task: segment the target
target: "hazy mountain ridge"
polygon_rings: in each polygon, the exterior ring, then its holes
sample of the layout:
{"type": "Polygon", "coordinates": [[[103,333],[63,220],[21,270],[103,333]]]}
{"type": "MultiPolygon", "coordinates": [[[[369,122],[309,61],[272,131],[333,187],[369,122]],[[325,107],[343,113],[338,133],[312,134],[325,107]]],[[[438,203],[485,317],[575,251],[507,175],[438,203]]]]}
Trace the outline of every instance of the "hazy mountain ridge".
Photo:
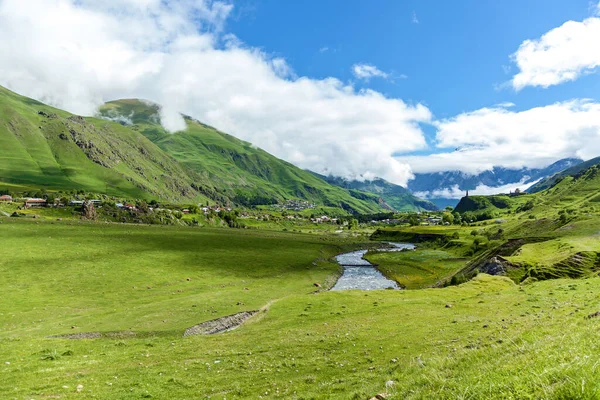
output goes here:
{"type": "Polygon", "coordinates": [[[574,176],[587,169],[600,163],[600,156],[595,158],[582,162],[556,173],[541,180],[534,185],[529,188],[528,192],[532,193],[536,193],[542,191],[551,187],[557,184],[561,180],[568,176],[574,176]]]}
{"type": "Polygon", "coordinates": [[[334,185],[349,189],[372,193],[380,196],[388,206],[398,211],[428,211],[437,210],[436,205],[430,201],[419,198],[414,195],[407,189],[401,186],[389,182],[380,178],[372,180],[359,181],[357,180],[349,180],[344,178],[331,176],[326,176],[314,173],[319,177],[334,185]]]}
{"type": "Polygon", "coordinates": [[[456,205],[467,190],[472,191],[478,188],[493,192],[496,187],[500,193],[508,186],[521,187],[521,191],[535,182],[581,163],[584,160],[573,158],[566,158],[555,162],[545,168],[532,168],[510,169],[502,167],[495,167],[491,170],[485,171],[478,174],[469,174],[459,171],[448,171],[433,173],[415,173],[415,178],[409,181],[407,186],[409,190],[419,196],[430,200],[442,208],[447,205],[456,205]]]}

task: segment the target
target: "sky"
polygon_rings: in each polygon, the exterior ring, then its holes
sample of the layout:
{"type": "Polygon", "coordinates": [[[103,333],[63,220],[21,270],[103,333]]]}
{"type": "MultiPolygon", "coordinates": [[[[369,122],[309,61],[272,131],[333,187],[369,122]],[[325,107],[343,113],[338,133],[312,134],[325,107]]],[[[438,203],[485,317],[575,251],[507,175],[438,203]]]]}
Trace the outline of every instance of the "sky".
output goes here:
{"type": "Polygon", "coordinates": [[[269,0],[0,0],[0,85],[80,115],[94,115],[102,102],[122,98],[142,98],[161,104],[161,123],[172,133],[186,128],[181,112],[234,135],[296,165],[322,173],[361,179],[380,177],[403,186],[415,173],[457,170],[474,174],[498,165],[506,168],[543,167],[564,157],[592,158],[600,155],[600,20],[600,3],[587,0],[505,0],[500,2],[411,0],[400,1],[310,0],[300,2],[269,0]]]}

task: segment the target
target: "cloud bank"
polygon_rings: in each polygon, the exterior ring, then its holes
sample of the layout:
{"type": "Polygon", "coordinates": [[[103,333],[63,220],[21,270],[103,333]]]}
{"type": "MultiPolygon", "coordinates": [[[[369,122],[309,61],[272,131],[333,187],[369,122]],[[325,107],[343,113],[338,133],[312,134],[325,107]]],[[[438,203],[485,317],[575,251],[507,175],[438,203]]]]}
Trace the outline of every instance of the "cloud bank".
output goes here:
{"type": "Polygon", "coordinates": [[[401,162],[409,163],[415,172],[423,173],[447,170],[457,170],[474,174],[500,166],[507,168],[518,169],[523,167],[542,168],[559,159],[570,157],[589,159],[600,155],[600,103],[583,100],[574,100],[520,111],[513,111],[508,109],[511,103],[464,113],[449,119],[433,122],[437,128],[436,147],[442,150],[453,150],[425,156],[409,156],[400,158],[401,162]]]}
{"type": "MultiPolygon", "coordinates": [[[[233,6],[222,1],[200,0],[27,0],[0,0],[0,84],[23,94],[82,115],[93,115],[99,105],[106,101],[121,98],[145,98],[162,105],[161,121],[169,131],[178,131],[185,127],[180,111],[254,144],[275,155],[302,167],[351,178],[378,176],[403,185],[411,175],[410,167],[394,158],[391,154],[423,149],[426,145],[419,123],[428,123],[433,116],[425,106],[390,98],[371,90],[359,90],[335,78],[317,79],[296,76],[286,61],[244,44],[237,38],[226,33],[226,20],[233,6]]],[[[382,71],[366,69],[363,73],[378,76],[382,71]]]]}
{"type": "MultiPolygon", "coordinates": [[[[505,194],[513,192],[517,189],[525,191],[542,179],[527,183],[524,183],[529,179],[525,178],[518,182],[503,185],[495,187],[491,187],[486,185],[480,184],[473,190],[469,190],[469,195],[482,195],[486,196],[488,195],[505,194]]],[[[460,189],[457,184],[451,187],[427,192],[416,192],[415,195],[422,198],[429,199],[437,199],[441,198],[446,199],[460,199],[465,196],[465,190],[460,189]]]]}
{"type": "MultiPolygon", "coordinates": [[[[600,47],[597,42],[600,37],[600,17],[594,16],[580,22],[574,21],[569,21],[558,27],[547,32],[538,39],[524,41],[519,48],[511,57],[518,67],[519,71],[513,78],[511,82],[514,89],[519,90],[529,86],[546,88],[555,85],[574,80],[585,74],[595,72],[600,64],[600,47]]],[[[600,3],[595,9],[600,11],[600,3]]]]}

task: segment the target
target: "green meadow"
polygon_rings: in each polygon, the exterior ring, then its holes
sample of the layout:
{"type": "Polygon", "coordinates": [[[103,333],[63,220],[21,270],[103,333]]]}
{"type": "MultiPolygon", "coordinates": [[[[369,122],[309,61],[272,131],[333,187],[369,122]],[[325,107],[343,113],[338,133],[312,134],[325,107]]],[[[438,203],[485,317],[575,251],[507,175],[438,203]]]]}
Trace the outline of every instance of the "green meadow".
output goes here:
{"type": "MultiPolygon", "coordinates": [[[[0,291],[0,391],[2,398],[199,399],[271,398],[292,399],[368,399],[380,393],[391,399],[418,398],[600,398],[600,384],[596,378],[600,361],[600,318],[585,318],[600,309],[599,278],[577,280],[561,279],[518,285],[509,279],[481,274],[470,282],[442,289],[327,292],[341,271],[331,258],[338,253],[370,246],[341,236],[268,231],[48,221],[0,217],[0,291]],[[236,330],[215,335],[182,337],[185,328],[232,313],[261,310],[236,330]],[[113,337],[76,340],[52,338],[48,336],[85,332],[113,333],[113,337]]],[[[429,272],[414,280],[415,289],[452,269],[455,255],[424,248],[421,253],[400,253],[413,269],[423,264],[429,272]],[[448,269],[435,271],[435,266],[448,262],[448,269]]]]}

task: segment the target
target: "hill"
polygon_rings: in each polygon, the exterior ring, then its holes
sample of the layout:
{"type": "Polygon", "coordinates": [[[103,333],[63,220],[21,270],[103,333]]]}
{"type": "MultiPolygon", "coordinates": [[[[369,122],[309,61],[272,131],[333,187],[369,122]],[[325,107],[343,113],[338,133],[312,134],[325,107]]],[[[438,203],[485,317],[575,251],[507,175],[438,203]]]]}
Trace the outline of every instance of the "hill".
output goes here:
{"type": "Polygon", "coordinates": [[[454,207],[458,202],[461,194],[468,190],[474,191],[477,187],[497,188],[498,192],[507,191],[506,185],[511,185],[515,187],[521,186],[521,189],[539,180],[550,176],[573,166],[580,164],[582,160],[575,158],[565,158],[543,168],[531,168],[511,169],[497,166],[492,169],[476,174],[470,174],[459,171],[445,171],[433,173],[416,173],[414,179],[408,182],[408,189],[416,195],[430,200],[442,209],[449,205],[454,207]],[[458,197],[450,196],[457,193],[458,197]]]}
{"type": "Polygon", "coordinates": [[[247,206],[269,204],[295,199],[307,200],[318,206],[332,207],[351,213],[370,213],[383,211],[384,202],[377,195],[344,189],[330,184],[311,174],[231,136],[186,117],[188,130],[171,135],[160,126],[159,106],[137,100],[125,100],[112,102],[103,107],[97,118],[80,117],[22,96],[0,87],[0,189],[21,191],[41,189],[101,193],[132,199],[155,199],[177,202],[206,201],[247,206]]]}
{"type": "Polygon", "coordinates": [[[591,159],[561,171],[540,181],[531,187],[527,191],[530,193],[536,193],[547,189],[553,186],[559,182],[559,181],[567,176],[573,176],[589,168],[590,167],[600,163],[600,157],[596,157],[598,158],[591,159]]]}
{"type": "Polygon", "coordinates": [[[381,178],[370,180],[361,181],[355,180],[350,180],[339,177],[321,175],[313,172],[318,177],[334,185],[351,190],[357,190],[374,194],[381,197],[388,206],[397,211],[431,211],[439,209],[436,205],[430,201],[421,199],[412,194],[409,190],[401,186],[393,184],[381,178]]]}
{"type": "Polygon", "coordinates": [[[204,198],[193,186],[200,177],[193,175],[141,134],[115,123],[100,119],[79,117],[16,94],[0,86],[0,187],[37,188],[68,190],[72,189],[135,198],[158,198],[172,200],[204,198]]]}
{"type": "Polygon", "coordinates": [[[187,130],[169,134],[160,124],[160,109],[158,105],[134,99],[110,101],[100,109],[100,117],[118,121],[143,135],[191,171],[202,176],[205,182],[198,188],[207,195],[220,197],[245,206],[271,204],[290,199],[303,199],[319,205],[344,209],[349,212],[369,213],[381,211],[383,203],[379,196],[363,192],[346,190],[328,183],[321,179],[250,144],[186,116],[187,130]]]}

